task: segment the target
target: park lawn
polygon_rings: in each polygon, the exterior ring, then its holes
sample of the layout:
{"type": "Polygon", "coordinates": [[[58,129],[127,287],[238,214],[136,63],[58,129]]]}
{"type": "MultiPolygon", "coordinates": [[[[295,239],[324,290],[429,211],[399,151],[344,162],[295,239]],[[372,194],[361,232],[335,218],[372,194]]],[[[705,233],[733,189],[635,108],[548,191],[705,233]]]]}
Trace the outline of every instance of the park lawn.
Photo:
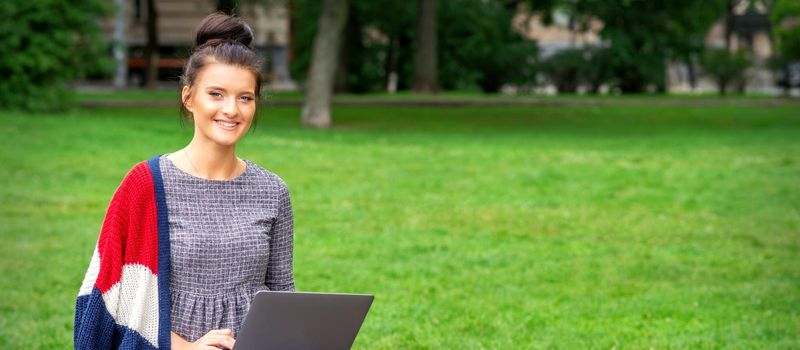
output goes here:
{"type": "MultiPolygon", "coordinates": [[[[797,106],[638,106],[538,106],[435,108],[403,107],[343,107],[335,109],[336,129],[308,130],[298,127],[298,107],[268,107],[257,130],[242,141],[238,153],[279,174],[289,185],[295,213],[295,269],[297,290],[376,294],[375,301],[353,349],[759,349],[800,348],[800,114],[797,106]]],[[[74,303],[111,195],[129,168],[154,154],[175,151],[187,143],[192,132],[179,129],[177,108],[82,109],[63,115],[27,115],[17,112],[0,112],[0,239],[0,348],[62,349],[71,347],[74,303]]]]}

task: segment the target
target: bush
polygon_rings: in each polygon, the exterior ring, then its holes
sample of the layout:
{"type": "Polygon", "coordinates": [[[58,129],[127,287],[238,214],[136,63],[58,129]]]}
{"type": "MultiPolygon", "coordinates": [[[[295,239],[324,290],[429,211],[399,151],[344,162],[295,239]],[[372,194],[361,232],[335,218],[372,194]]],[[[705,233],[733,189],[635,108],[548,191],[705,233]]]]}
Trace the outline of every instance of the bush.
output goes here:
{"type": "Polygon", "coordinates": [[[770,15],[774,35],[776,39],[776,46],[778,52],[789,61],[800,61],[800,25],[797,21],[800,17],[800,1],[794,0],[777,0],[770,15]]]}
{"type": "Polygon", "coordinates": [[[583,48],[573,48],[560,50],[543,61],[541,65],[541,69],[550,82],[555,85],[559,93],[575,93],[580,85],[586,85],[591,93],[598,93],[601,86],[609,82],[613,77],[611,63],[608,49],[599,47],[587,47],[583,48]]]}
{"type": "Polygon", "coordinates": [[[737,51],[733,52],[723,48],[707,49],[703,56],[702,63],[704,72],[716,81],[720,95],[725,95],[728,87],[732,84],[742,85],[744,82],[746,69],[752,64],[752,60],[747,52],[743,51],[737,51]]]}
{"type": "Polygon", "coordinates": [[[588,59],[581,70],[581,77],[584,83],[588,85],[589,92],[595,94],[599,92],[601,86],[612,81],[613,78],[612,65],[610,53],[609,49],[600,47],[588,47],[584,49],[584,57],[588,59]]]}
{"type": "Polygon", "coordinates": [[[513,83],[517,85],[531,84],[535,79],[534,63],[538,54],[538,48],[536,44],[525,40],[517,33],[512,30],[511,21],[513,12],[498,2],[490,1],[460,0],[440,1],[439,20],[439,73],[440,85],[446,89],[468,89],[476,87],[487,93],[496,93],[505,83],[513,83]]]}
{"type": "Polygon", "coordinates": [[[584,58],[584,50],[579,48],[570,48],[561,50],[548,57],[542,64],[542,70],[547,77],[555,86],[559,93],[575,93],[578,87],[582,82],[581,74],[588,61],[584,58]]]}
{"type": "Polygon", "coordinates": [[[103,0],[3,0],[0,6],[0,39],[0,77],[0,108],[53,111],[66,109],[71,104],[71,98],[66,85],[69,80],[83,76],[87,70],[99,67],[109,67],[110,60],[102,43],[98,20],[108,12],[103,0]]]}

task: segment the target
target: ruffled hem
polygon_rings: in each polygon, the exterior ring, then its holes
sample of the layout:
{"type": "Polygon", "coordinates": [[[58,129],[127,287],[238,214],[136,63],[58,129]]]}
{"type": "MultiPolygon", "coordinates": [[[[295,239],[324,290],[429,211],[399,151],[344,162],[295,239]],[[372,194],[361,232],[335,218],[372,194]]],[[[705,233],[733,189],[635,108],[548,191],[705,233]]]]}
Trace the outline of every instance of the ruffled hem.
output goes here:
{"type": "Polygon", "coordinates": [[[171,299],[172,331],[189,341],[194,341],[213,329],[220,329],[229,328],[233,330],[236,337],[244,317],[249,309],[255,294],[259,291],[269,289],[264,285],[260,286],[251,286],[217,294],[202,294],[189,291],[171,291],[170,295],[171,299]]]}

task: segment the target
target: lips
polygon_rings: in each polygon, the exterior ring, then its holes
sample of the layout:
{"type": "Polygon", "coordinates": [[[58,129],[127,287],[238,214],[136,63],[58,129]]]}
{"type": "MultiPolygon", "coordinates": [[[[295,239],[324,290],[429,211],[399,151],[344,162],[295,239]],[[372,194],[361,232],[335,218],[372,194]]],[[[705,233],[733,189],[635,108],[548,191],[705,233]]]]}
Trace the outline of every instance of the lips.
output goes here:
{"type": "Polygon", "coordinates": [[[241,123],[237,122],[232,122],[220,120],[214,120],[214,121],[217,125],[218,126],[224,130],[226,130],[230,131],[235,130],[238,125],[241,123]]]}

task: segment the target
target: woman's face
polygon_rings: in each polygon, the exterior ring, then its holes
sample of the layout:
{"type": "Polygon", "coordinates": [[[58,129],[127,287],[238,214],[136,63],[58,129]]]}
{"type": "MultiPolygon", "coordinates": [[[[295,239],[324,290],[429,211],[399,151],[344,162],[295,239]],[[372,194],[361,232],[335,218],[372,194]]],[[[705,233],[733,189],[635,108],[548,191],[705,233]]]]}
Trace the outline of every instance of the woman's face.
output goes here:
{"type": "Polygon", "coordinates": [[[255,114],[257,101],[255,93],[256,83],[255,76],[249,71],[238,66],[220,63],[208,63],[198,74],[194,85],[191,89],[185,86],[182,91],[182,99],[186,107],[192,114],[195,126],[195,137],[224,146],[235,145],[245,134],[248,130],[255,114]]]}

